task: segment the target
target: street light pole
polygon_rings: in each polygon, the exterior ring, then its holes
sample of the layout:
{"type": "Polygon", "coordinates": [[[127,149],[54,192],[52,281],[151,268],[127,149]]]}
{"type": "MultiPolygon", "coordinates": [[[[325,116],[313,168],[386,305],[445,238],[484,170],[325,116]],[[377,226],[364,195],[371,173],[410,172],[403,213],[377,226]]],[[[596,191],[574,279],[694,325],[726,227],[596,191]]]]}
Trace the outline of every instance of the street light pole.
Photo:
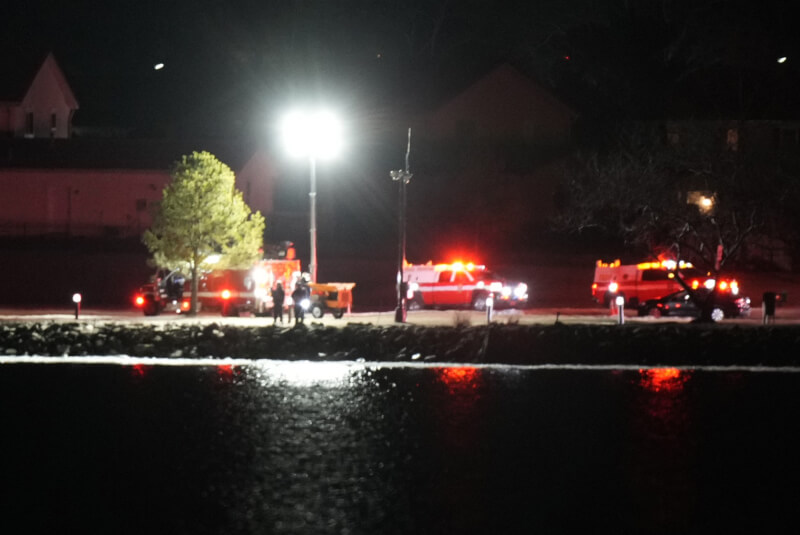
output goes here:
{"type": "Polygon", "coordinates": [[[310,190],[309,194],[310,206],[309,230],[310,234],[310,257],[309,270],[312,284],[317,282],[317,240],[316,217],[316,160],[313,156],[309,158],[310,168],[310,190]]]}
{"type": "Polygon", "coordinates": [[[296,110],[285,117],[282,125],[284,142],[289,153],[308,158],[310,170],[310,183],[309,200],[310,204],[309,223],[310,246],[309,275],[312,283],[316,283],[318,274],[317,243],[316,198],[317,194],[316,181],[316,164],[318,159],[325,159],[335,156],[341,148],[341,127],[335,116],[323,110],[318,110],[311,112],[296,110]]]}
{"type": "Polygon", "coordinates": [[[406,187],[413,175],[409,171],[409,159],[411,143],[411,127],[408,130],[408,139],[404,170],[394,170],[389,173],[393,180],[398,182],[398,234],[397,285],[397,305],[395,313],[395,322],[402,323],[406,320],[406,290],[404,282],[404,269],[406,246],[406,208],[407,204],[406,187]]]}

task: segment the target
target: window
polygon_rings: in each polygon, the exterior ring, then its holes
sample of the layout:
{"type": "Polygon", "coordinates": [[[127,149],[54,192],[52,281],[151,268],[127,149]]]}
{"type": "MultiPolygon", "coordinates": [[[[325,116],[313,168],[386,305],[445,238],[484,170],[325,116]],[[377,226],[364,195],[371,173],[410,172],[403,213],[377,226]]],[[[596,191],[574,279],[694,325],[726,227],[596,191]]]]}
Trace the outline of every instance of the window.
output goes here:
{"type": "Polygon", "coordinates": [[[792,128],[776,128],[774,131],[774,139],[775,147],[779,149],[784,149],[789,148],[793,149],[800,146],[800,130],[792,128]]]}
{"type": "Polygon", "coordinates": [[[34,137],[34,117],[33,112],[26,112],[26,116],[25,137],[34,137]]]}
{"type": "Polygon", "coordinates": [[[450,282],[452,277],[452,271],[447,270],[449,271],[443,271],[440,273],[438,282],[442,283],[443,282],[450,282]]]}
{"type": "Polygon", "coordinates": [[[727,129],[726,143],[729,150],[734,151],[734,152],[738,150],[739,136],[738,129],[734,128],[727,129]]]}
{"type": "Polygon", "coordinates": [[[670,272],[665,270],[657,269],[648,269],[643,271],[642,276],[642,281],[661,281],[669,279],[670,272]]]}
{"type": "Polygon", "coordinates": [[[469,277],[468,276],[465,272],[456,272],[455,281],[456,283],[461,285],[468,284],[471,282],[469,277]]]}

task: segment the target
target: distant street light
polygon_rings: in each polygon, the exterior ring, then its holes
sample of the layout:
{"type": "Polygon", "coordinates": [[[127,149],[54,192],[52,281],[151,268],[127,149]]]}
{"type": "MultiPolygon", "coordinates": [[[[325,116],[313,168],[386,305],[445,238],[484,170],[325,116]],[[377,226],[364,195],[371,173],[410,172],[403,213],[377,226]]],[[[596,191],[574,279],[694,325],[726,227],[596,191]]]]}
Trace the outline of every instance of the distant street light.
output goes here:
{"type": "Polygon", "coordinates": [[[413,175],[409,171],[409,160],[411,141],[411,127],[408,130],[408,138],[407,149],[405,157],[405,169],[390,171],[390,175],[393,181],[397,181],[399,189],[398,212],[398,257],[397,262],[398,266],[397,277],[397,305],[395,315],[395,321],[400,323],[405,322],[406,316],[406,289],[403,280],[403,275],[405,259],[406,239],[406,187],[413,175]]]}
{"type": "Polygon", "coordinates": [[[82,300],[82,295],[79,293],[74,293],[72,297],[72,300],[74,304],[74,308],[75,320],[79,319],[81,302],[82,300]]]}
{"type": "Polygon", "coordinates": [[[340,123],[332,113],[319,110],[313,112],[294,111],[286,116],[282,124],[282,130],[284,145],[291,156],[308,158],[310,169],[310,217],[309,221],[310,247],[309,274],[313,283],[317,282],[316,184],[316,159],[325,159],[335,157],[340,152],[342,140],[340,123]]]}

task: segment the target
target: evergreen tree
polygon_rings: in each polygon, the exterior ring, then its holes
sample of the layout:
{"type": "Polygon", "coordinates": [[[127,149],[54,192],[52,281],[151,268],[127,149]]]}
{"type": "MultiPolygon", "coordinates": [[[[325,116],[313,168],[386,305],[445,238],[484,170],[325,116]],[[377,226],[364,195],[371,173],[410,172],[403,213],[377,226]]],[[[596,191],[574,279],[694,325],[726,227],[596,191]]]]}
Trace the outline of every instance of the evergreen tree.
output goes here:
{"type": "Polygon", "coordinates": [[[180,268],[188,271],[191,277],[191,314],[197,314],[198,272],[202,269],[210,267],[209,261],[212,257],[220,259],[212,265],[216,268],[245,266],[258,259],[259,251],[263,244],[264,218],[257,210],[254,214],[245,203],[241,193],[235,187],[235,175],[230,168],[208,152],[193,152],[176,163],[171,175],[171,180],[163,192],[163,198],[156,210],[152,227],[143,234],[143,241],[150,251],[157,266],[172,269],[180,268]]]}

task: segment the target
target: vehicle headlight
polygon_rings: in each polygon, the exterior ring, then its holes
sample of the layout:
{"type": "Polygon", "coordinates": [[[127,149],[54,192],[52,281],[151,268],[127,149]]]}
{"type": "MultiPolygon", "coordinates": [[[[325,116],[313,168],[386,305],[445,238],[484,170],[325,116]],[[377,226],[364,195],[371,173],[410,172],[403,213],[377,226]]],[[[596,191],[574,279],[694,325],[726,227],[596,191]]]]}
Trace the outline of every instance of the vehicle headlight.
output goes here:
{"type": "Polygon", "coordinates": [[[515,297],[519,299],[524,299],[527,295],[527,285],[523,283],[520,283],[515,287],[513,292],[515,297]]]}
{"type": "Polygon", "coordinates": [[[301,300],[300,304],[303,309],[307,311],[310,306],[310,300],[307,298],[305,298],[301,300]]]}
{"type": "Polygon", "coordinates": [[[490,285],[490,291],[495,292],[502,292],[503,288],[503,287],[502,283],[498,282],[492,282],[490,285]]]}
{"type": "Polygon", "coordinates": [[[503,298],[507,298],[511,296],[512,291],[510,287],[508,286],[504,286],[502,289],[502,294],[503,298]]]}
{"type": "Polygon", "coordinates": [[[254,268],[252,272],[253,278],[257,284],[263,284],[267,282],[268,276],[266,270],[262,268],[254,268]]]}
{"type": "Polygon", "coordinates": [[[255,297],[259,298],[263,298],[266,297],[267,293],[265,289],[263,288],[255,288],[254,293],[255,297]]]}

